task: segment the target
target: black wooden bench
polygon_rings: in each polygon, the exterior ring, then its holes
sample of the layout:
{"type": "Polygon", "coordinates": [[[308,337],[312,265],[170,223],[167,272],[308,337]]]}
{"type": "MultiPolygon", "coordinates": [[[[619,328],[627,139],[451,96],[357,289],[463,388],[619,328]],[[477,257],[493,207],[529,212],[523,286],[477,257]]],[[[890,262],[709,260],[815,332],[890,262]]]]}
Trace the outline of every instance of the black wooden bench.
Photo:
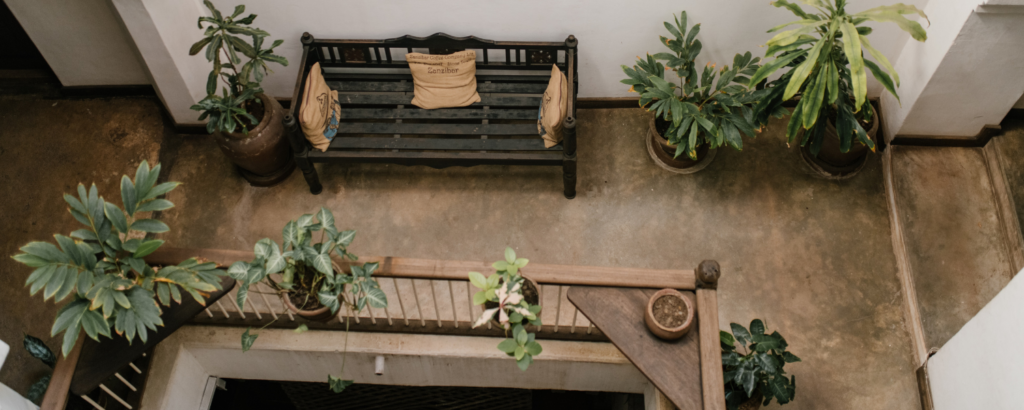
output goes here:
{"type": "Polygon", "coordinates": [[[564,42],[499,42],[470,37],[459,38],[440,33],[424,38],[408,36],[385,40],[317,40],[307,32],[301,38],[303,51],[291,107],[283,121],[297,162],[313,194],[320,194],[322,187],[313,164],[339,162],[388,163],[406,165],[425,165],[436,168],[490,164],[509,165],[545,165],[562,167],[565,197],[572,199],[576,194],[576,134],[575,113],[578,78],[576,61],[577,41],[571,34],[564,42]],[[447,54],[464,50],[475,50],[477,54],[477,83],[482,102],[460,108],[425,110],[412,105],[413,85],[407,62],[401,59],[405,52],[447,54]],[[310,69],[318,61],[329,87],[337,91],[342,109],[339,130],[326,153],[313,149],[305,138],[296,120],[303,98],[304,82],[310,69]],[[568,115],[564,122],[563,143],[546,149],[536,127],[539,103],[548,83],[553,63],[567,76],[570,97],[568,115]]]}

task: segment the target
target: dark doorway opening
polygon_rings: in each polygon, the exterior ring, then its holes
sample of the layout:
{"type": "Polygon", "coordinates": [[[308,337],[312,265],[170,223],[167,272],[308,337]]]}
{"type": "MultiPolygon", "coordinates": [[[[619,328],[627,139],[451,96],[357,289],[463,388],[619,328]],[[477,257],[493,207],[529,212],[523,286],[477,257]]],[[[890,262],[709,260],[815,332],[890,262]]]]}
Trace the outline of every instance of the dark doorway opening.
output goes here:
{"type": "Polygon", "coordinates": [[[0,70],[51,70],[45,60],[6,4],[0,0],[0,38],[4,39],[0,44],[0,70]]]}
{"type": "Polygon", "coordinates": [[[226,379],[226,390],[218,390],[214,395],[210,410],[237,410],[259,408],[288,410],[383,409],[393,410],[474,409],[501,410],[547,410],[582,409],[605,410],[642,410],[644,406],[643,394],[638,394],[497,388],[397,386],[362,384],[355,384],[338,394],[331,392],[326,383],[287,382],[252,380],[226,379]]]}

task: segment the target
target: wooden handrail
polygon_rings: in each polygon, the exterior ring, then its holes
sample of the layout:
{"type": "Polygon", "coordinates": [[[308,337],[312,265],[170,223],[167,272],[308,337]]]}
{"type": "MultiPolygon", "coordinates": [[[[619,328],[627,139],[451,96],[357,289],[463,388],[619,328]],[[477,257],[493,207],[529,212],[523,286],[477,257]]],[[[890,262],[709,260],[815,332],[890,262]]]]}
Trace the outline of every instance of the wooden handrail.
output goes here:
{"type": "Polygon", "coordinates": [[[40,410],[64,410],[67,402],[71,383],[86,336],[84,331],[81,331],[75,345],[70,353],[67,357],[59,354],[51,379],[49,386],[46,391],[40,406],[40,410]]]}
{"type": "MultiPolygon", "coordinates": [[[[524,270],[524,275],[540,284],[645,288],[669,288],[691,290],[696,289],[696,277],[693,270],[646,269],[545,264],[531,262],[524,270]]],[[[428,259],[363,256],[355,263],[380,262],[380,267],[373,275],[381,277],[454,280],[467,281],[467,272],[476,271],[486,274],[493,270],[489,263],[474,261],[449,261],[428,259]]],[[[227,267],[236,261],[251,261],[254,257],[253,252],[244,251],[209,249],[194,249],[163,247],[145,258],[148,263],[162,265],[176,264],[193,256],[227,267]]],[[[346,270],[353,262],[334,257],[335,262],[346,270]]]]}

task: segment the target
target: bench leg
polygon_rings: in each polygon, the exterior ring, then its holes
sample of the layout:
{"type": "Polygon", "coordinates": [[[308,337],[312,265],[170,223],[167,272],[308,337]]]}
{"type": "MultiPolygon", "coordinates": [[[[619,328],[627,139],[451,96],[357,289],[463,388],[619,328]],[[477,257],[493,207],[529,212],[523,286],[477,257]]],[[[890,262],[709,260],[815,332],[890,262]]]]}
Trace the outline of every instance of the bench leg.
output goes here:
{"type": "Polygon", "coordinates": [[[295,161],[297,166],[302,170],[305,179],[310,188],[310,192],[314,195],[317,195],[321,193],[323,189],[319,179],[318,174],[312,162],[306,157],[304,152],[302,156],[296,155],[295,161]]]}
{"type": "Polygon", "coordinates": [[[302,135],[297,121],[291,113],[287,113],[283,120],[283,124],[294,154],[296,166],[301,170],[312,194],[317,195],[322,192],[322,186],[312,162],[308,159],[308,145],[302,135]]]}
{"type": "Polygon", "coordinates": [[[576,173],[576,156],[572,155],[571,157],[567,156],[563,156],[563,172],[564,194],[567,199],[573,199],[576,195],[576,182],[577,178],[576,173]]]}

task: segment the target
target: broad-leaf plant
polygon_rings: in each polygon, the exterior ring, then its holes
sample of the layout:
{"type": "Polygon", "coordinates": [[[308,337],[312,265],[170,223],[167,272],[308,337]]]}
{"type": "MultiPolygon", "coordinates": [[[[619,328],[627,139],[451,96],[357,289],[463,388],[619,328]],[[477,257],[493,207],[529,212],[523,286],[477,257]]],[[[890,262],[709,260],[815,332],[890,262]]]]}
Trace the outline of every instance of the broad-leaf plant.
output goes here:
{"type": "Polygon", "coordinates": [[[504,340],[497,346],[499,350],[515,358],[518,366],[523,371],[527,370],[534,357],[542,352],[542,348],[535,338],[535,334],[525,330],[524,321],[534,326],[541,326],[540,312],[542,306],[529,304],[524,298],[523,291],[524,279],[518,271],[530,262],[524,258],[517,258],[513,249],[507,247],[504,255],[506,259],[492,263],[496,273],[485,278],[480,272],[469,272],[468,276],[471,283],[480,290],[473,295],[473,305],[481,305],[491,301],[496,307],[484,310],[472,327],[475,328],[484,325],[497,317],[497,322],[507,333],[512,330],[512,337],[504,340]]]}
{"type": "MultiPolygon", "coordinates": [[[[52,370],[54,369],[57,359],[55,355],[43,341],[35,337],[25,334],[23,340],[23,346],[29,354],[42,362],[52,370]]],[[[39,378],[39,379],[31,385],[25,397],[34,403],[40,404],[52,378],[52,371],[39,378]]]]}
{"type": "Polygon", "coordinates": [[[735,410],[758,392],[763,395],[763,405],[768,405],[774,397],[781,404],[785,404],[793,400],[795,393],[795,376],[786,377],[786,373],[783,368],[786,363],[800,362],[799,358],[785,349],[789,346],[785,339],[776,331],[769,335],[765,334],[765,325],[759,318],[750,323],[749,330],[738,323],[731,323],[732,334],[720,330],[727,409],[735,410]],[[738,351],[737,341],[743,352],[738,351]]]}
{"type": "MultiPolygon", "coordinates": [[[[363,310],[367,305],[380,309],[387,309],[387,298],[385,293],[371,276],[379,266],[377,262],[350,265],[350,273],[334,270],[331,255],[335,253],[339,258],[356,261],[359,257],[347,251],[356,234],[355,230],[338,231],[333,213],[324,206],[315,215],[305,214],[287,223],[282,230],[283,241],[281,245],[269,238],[259,239],[254,248],[255,259],[249,262],[239,261],[230,266],[227,273],[238,282],[236,303],[242,310],[251,285],[264,281],[284,297],[290,297],[286,294],[299,286],[308,287],[309,294],[314,294],[320,304],[329,308],[332,314],[336,314],[344,306],[349,309],[349,315],[345,317],[347,346],[348,317],[363,310]],[[272,274],[280,274],[280,281],[270,278],[272,274]]],[[[333,391],[339,393],[354,382],[329,376],[329,385],[333,391]]],[[[249,328],[243,333],[241,341],[243,352],[249,350],[258,336],[249,328]]],[[[307,326],[303,324],[296,329],[297,334],[307,330],[307,326]]]]}
{"type": "Polygon", "coordinates": [[[264,38],[270,34],[258,28],[250,27],[257,15],[252,14],[236,20],[245,10],[245,5],[238,5],[230,16],[225,16],[208,0],[203,2],[211,13],[210,17],[199,17],[197,24],[201,30],[206,26],[203,38],[191,46],[190,55],[196,55],[205,49],[205,58],[214,64],[206,85],[207,97],[190,108],[202,112],[198,120],[208,120],[207,131],[211,133],[216,131],[233,132],[238,129],[247,134],[248,129],[258,124],[259,120],[251,114],[251,104],[257,99],[255,95],[263,92],[260,83],[270,71],[266,62],[271,62],[287,66],[289,62],[283,57],[273,54],[273,49],[281,45],[284,40],[275,40],[268,48],[264,48],[264,38]],[[217,94],[218,82],[223,82],[221,95],[217,94]],[[239,54],[248,59],[244,64],[239,54]],[[239,36],[251,38],[251,42],[239,36]]]}
{"type": "Polygon", "coordinates": [[[41,290],[45,301],[52,298],[56,304],[71,298],[59,311],[51,331],[51,336],[64,332],[62,351],[66,357],[76,343],[80,331],[98,341],[100,335],[111,337],[111,329],[131,342],[137,336],[145,343],[149,332],[162,325],[160,305],[170,306],[172,301],[180,303],[184,291],[202,305],[208,293],[221,289],[219,277],[225,274],[212,263],[202,263],[193,257],[175,266],[153,267],[142,259],[157,250],[165,241],[147,238],[147,234],[167,232],[170,228],[162,222],[144,217],[147,212],[166,210],[174,206],[169,200],[158,198],[179,186],[178,182],[156,183],[160,170],[159,164],[151,169],[146,161],[142,161],[133,180],[126,175],[122,177],[120,187],[123,209],[101,197],[95,184],[88,189],[81,183],[77,189],[78,196],[64,194],[71,215],[87,228],[71,232],[69,236],[54,235],[56,245],[49,242],[32,242],[19,249],[24,252],[13,256],[15,260],[35,269],[25,282],[33,296],[41,290]]]}
{"type": "Polygon", "coordinates": [[[781,104],[799,94],[800,99],[792,113],[787,130],[788,143],[792,144],[802,129],[805,135],[801,142],[815,156],[819,154],[828,119],[834,121],[842,152],[848,152],[855,140],[874,151],[876,146],[860,123],[870,123],[876,114],[866,96],[868,71],[898,100],[896,89],[900,83],[898,74],[885,56],[873,47],[867,37],[873,29],[863,24],[870,22],[892,22],[919,41],[926,41],[926,32],[918,22],[907,19],[904,15],[916,14],[927,19],[926,15],[914,6],[901,3],[877,7],[856,14],[847,14],[847,0],[799,0],[815,10],[811,13],[805,12],[799,5],[785,0],[776,0],[771,5],[785,8],[801,19],[774,27],[769,32],[776,32],[791,26],[797,27],[778,33],[767,42],[766,58],[775,58],[758,69],[751,79],[751,84],[757,84],[785,66],[791,68],[778,79],[767,83],[768,94],[754,107],[758,123],[765,124],[768,116],[788,113],[781,104]],[[876,61],[865,58],[864,50],[876,61]]]}
{"type": "Polygon", "coordinates": [[[699,76],[694,62],[701,50],[702,44],[696,37],[700,29],[700,24],[695,24],[687,32],[687,16],[684,10],[672,25],[669,21],[663,24],[673,37],[660,36],[661,41],[673,52],[662,52],[642,58],[631,68],[623,65],[622,69],[629,78],[620,81],[631,86],[630,91],[640,93],[640,106],[671,123],[664,136],[670,144],[676,146],[676,157],[685,152],[693,160],[697,160],[697,148],[706,143],[711,149],[727,144],[738,150],[742,149],[741,134],[752,138],[757,131],[753,116],[752,107],[758,95],[748,89],[749,77],[759,69],[759,58],[752,57],[750,52],[734,56],[732,68],[725,66],[717,71],[712,63],[702,69],[699,76]],[[675,71],[679,79],[679,86],[665,77],[665,70],[675,71]]]}

